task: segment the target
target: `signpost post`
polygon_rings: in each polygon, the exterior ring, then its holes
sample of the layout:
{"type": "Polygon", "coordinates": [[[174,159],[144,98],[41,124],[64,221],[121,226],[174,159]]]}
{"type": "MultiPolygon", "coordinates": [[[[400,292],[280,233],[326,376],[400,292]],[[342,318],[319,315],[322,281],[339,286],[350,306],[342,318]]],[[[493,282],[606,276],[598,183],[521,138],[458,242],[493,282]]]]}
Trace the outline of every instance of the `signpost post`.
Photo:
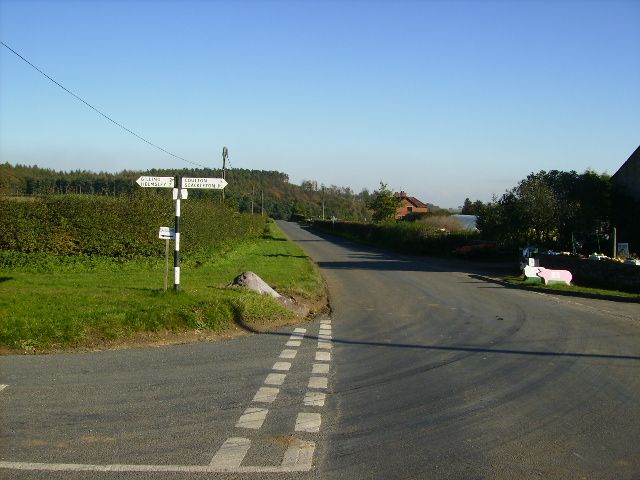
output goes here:
{"type": "Polygon", "coordinates": [[[180,226],[181,200],[187,198],[189,188],[220,189],[224,189],[227,184],[226,180],[222,178],[196,177],[187,177],[181,178],[180,176],[168,177],[141,176],[135,182],[143,188],[173,188],[173,198],[175,201],[175,226],[172,230],[170,227],[160,227],[159,238],[166,240],[165,262],[165,290],[167,289],[168,265],[168,243],[170,239],[174,239],[174,290],[179,292],[180,286],[180,226]]]}

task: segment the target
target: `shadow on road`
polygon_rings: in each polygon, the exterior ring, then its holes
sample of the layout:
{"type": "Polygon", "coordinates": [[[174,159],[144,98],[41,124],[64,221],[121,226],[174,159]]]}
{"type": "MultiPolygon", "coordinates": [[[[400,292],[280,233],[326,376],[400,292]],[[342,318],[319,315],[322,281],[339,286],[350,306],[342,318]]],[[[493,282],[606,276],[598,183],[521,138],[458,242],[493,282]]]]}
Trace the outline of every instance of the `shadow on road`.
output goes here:
{"type": "Polygon", "coordinates": [[[344,238],[321,232],[310,230],[308,231],[319,239],[302,239],[294,238],[294,242],[311,242],[328,241],[343,248],[348,251],[347,260],[341,261],[317,261],[319,267],[328,269],[394,271],[439,272],[451,272],[472,273],[490,275],[503,275],[512,274],[518,272],[518,266],[516,262],[495,261],[472,261],[456,258],[451,258],[424,256],[417,256],[392,252],[376,247],[354,242],[344,238]]]}
{"type": "MultiPolygon", "coordinates": [[[[362,346],[368,346],[392,348],[413,349],[432,351],[463,352],[470,353],[487,353],[509,355],[516,355],[542,357],[558,357],[581,358],[600,359],[623,360],[640,360],[640,356],[592,353],[542,351],[509,349],[491,348],[482,346],[462,345],[428,345],[400,343],[367,341],[361,341],[333,338],[330,343],[335,344],[362,346]]],[[[234,317],[234,321],[239,328],[255,334],[289,337],[291,332],[264,331],[256,329],[242,320],[240,311],[236,311],[234,317]]],[[[304,338],[315,340],[320,340],[318,336],[305,334],[304,338]]]]}

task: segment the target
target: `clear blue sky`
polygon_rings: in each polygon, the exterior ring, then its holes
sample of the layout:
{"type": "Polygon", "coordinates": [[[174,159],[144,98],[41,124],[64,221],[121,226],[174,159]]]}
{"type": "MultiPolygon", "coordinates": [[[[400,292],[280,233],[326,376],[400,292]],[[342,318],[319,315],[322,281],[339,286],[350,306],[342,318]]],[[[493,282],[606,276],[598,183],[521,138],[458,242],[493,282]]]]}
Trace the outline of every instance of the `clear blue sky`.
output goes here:
{"type": "MultiPolygon", "coordinates": [[[[144,137],[193,162],[219,167],[223,145],[229,148],[232,167],[286,171],[294,184],[308,178],[329,185],[375,189],[381,179],[395,190],[403,189],[423,200],[445,207],[460,206],[465,198],[487,200],[513,186],[531,171],[555,169],[614,173],[640,142],[640,1],[286,1],[0,0],[0,38],[72,91],[144,137]]],[[[99,171],[189,166],[144,144],[108,122],[60,89],[0,46],[0,162],[31,164],[63,170],[84,169],[99,171]]]]}

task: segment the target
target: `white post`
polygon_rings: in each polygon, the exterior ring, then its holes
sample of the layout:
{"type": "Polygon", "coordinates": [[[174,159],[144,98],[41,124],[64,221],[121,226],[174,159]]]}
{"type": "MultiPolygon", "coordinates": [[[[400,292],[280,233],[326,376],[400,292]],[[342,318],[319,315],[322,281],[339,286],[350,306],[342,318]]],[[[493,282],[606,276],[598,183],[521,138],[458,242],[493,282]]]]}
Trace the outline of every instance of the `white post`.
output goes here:
{"type": "Polygon", "coordinates": [[[181,190],[181,180],[180,176],[175,176],[175,182],[178,192],[176,199],[175,226],[175,235],[174,266],[174,289],[176,292],[180,290],[180,257],[179,253],[180,247],[180,212],[181,190]]]}

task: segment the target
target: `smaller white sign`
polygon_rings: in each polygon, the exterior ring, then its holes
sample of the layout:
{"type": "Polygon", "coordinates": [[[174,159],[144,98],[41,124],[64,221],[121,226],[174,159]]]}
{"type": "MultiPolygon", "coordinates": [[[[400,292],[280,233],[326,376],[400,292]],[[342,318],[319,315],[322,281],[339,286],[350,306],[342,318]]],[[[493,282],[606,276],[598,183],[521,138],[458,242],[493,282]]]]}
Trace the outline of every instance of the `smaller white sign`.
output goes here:
{"type": "Polygon", "coordinates": [[[183,177],[182,182],[181,188],[193,188],[216,189],[222,189],[226,187],[227,183],[225,179],[219,178],[199,178],[183,177]]]}
{"type": "Polygon", "coordinates": [[[135,182],[142,187],[161,188],[173,188],[175,181],[174,177],[164,177],[144,176],[140,176],[135,182]]]}
{"type": "Polygon", "coordinates": [[[177,200],[178,198],[178,193],[180,190],[180,199],[187,199],[188,197],[188,190],[183,188],[183,189],[174,188],[173,191],[173,200],[177,200]]]}
{"type": "Polygon", "coordinates": [[[630,254],[629,243],[618,243],[617,246],[617,257],[620,258],[626,258],[630,257],[630,254]]]}
{"type": "Polygon", "coordinates": [[[161,239],[170,240],[174,240],[175,238],[175,228],[173,227],[160,227],[159,230],[159,238],[161,239]]]}

